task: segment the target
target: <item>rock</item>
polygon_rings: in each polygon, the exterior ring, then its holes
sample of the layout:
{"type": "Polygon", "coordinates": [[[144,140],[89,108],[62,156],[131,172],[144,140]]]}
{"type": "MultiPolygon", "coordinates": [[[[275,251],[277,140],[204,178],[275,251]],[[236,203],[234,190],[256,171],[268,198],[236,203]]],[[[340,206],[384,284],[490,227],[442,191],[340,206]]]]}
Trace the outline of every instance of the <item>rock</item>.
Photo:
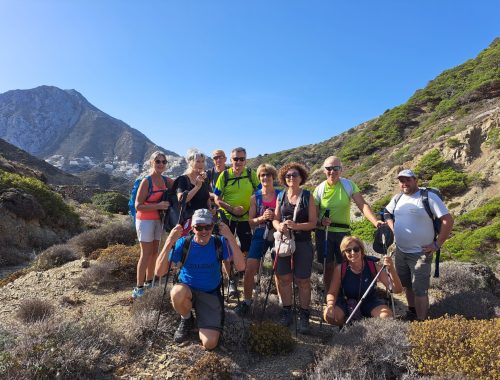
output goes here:
{"type": "Polygon", "coordinates": [[[90,261],[86,259],[83,259],[81,263],[81,267],[84,268],[89,268],[90,266],[90,261]]]}
{"type": "Polygon", "coordinates": [[[11,212],[17,216],[25,220],[42,219],[45,217],[45,213],[43,209],[36,199],[32,195],[15,188],[11,188],[0,191],[0,209],[4,209],[11,212]]]}

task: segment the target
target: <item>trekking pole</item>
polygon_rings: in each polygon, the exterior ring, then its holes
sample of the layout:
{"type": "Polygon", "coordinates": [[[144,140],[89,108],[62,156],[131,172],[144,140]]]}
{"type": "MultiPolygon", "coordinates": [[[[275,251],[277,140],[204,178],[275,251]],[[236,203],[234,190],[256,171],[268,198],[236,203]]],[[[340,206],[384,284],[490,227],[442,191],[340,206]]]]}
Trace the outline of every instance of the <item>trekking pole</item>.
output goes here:
{"type": "Polygon", "coordinates": [[[265,254],[267,253],[267,246],[265,243],[264,247],[264,251],[259,263],[259,267],[257,275],[257,283],[256,283],[253,291],[252,314],[254,314],[255,310],[255,305],[260,294],[261,290],[261,284],[260,286],[262,270],[263,266],[263,262],[265,258],[265,254]]]}
{"type": "MultiPolygon", "coordinates": [[[[388,277],[388,284],[389,284],[388,288],[391,301],[391,303],[393,314],[394,319],[395,317],[395,309],[393,291],[393,284],[390,275],[386,268],[386,272],[388,277]]],[[[386,239],[385,234],[382,234],[382,238],[381,236],[383,247],[384,255],[387,255],[387,250],[386,239]]]]}
{"type": "Polygon", "coordinates": [[[295,282],[294,265],[294,252],[292,252],[291,255],[290,259],[292,276],[293,299],[293,309],[295,328],[295,333],[296,339],[298,334],[297,315],[296,294],[295,282]]]}
{"type": "MultiPolygon", "coordinates": [[[[168,283],[168,280],[172,264],[172,258],[175,247],[175,243],[171,249],[169,256],[169,263],[166,275],[165,283],[159,309],[157,320],[156,322],[151,344],[153,344],[156,336],[160,318],[165,296],[168,283]]],[[[183,214],[185,210],[188,191],[184,191],[181,196],[181,203],[178,221],[178,224],[181,224],[183,214]]]]}
{"type": "Polygon", "coordinates": [[[278,253],[280,249],[282,241],[281,238],[278,245],[278,249],[276,250],[272,270],[267,289],[266,294],[266,295],[260,320],[262,322],[265,312],[271,287],[272,285],[274,275],[277,267],[278,259],[278,253]]]}
{"type": "MultiPolygon", "coordinates": [[[[160,212],[161,216],[161,222],[162,230],[160,236],[160,240],[158,245],[157,256],[158,257],[161,250],[162,235],[163,235],[165,231],[164,228],[164,224],[165,218],[167,214],[167,210],[163,210],[160,212]]],[[[153,288],[155,286],[155,282],[156,276],[153,276],[152,283],[151,287],[153,288]]],[[[161,285],[161,278],[158,279],[159,285],[160,287],[161,285]]],[[[163,195],[162,198],[163,200],[163,197],[166,195],[163,195]]],[[[166,189],[165,192],[166,194],[166,189]]]]}
{"type": "MultiPolygon", "coordinates": [[[[325,295],[327,292],[325,280],[326,268],[326,259],[328,251],[328,236],[329,226],[326,226],[325,231],[324,247],[323,254],[323,280],[324,288],[321,297],[321,305],[320,326],[320,330],[322,330],[323,321],[324,305],[325,295]]],[[[324,215],[325,218],[329,218],[330,214],[330,209],[326,209],[324,215]]]]}
{"type": "MultiPolygon", "coordinates": [[[[231,261],[229,265],[230,267],[229,273],[227,273],[228,277],[228,281],[227,292],[226,302],[230,303],[229,302],[230,294],[230,283],[233,276],[233,264],[231,261]]],[[[236,220],[235,230],[233,234],[236,239],[237,237],[237,232],[238,224],[236,220]]],[[[232,220],[232,216],[230,216],[229,220],[229,224],[231,224],[232,220]]],[[[237,282],[236,284],[236,289],[237,287],[237,282]]]]}

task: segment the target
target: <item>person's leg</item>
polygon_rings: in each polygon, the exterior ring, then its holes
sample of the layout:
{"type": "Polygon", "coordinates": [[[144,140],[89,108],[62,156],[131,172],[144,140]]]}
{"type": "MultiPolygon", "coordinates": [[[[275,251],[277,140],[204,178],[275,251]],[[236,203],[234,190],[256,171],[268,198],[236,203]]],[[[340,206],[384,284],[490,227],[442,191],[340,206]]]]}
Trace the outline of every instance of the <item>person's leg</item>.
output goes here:
{"type": "Polygon", "coordinates": [[[433,254],[428,254],[423,253],[412,255],[414,260],[414,264],[412,268],[413,280],[412,286],[414,297],[414,305],[418,321],[419,320],[424,320],[427,318],[429,307],[428,291],[430,284],[431,266],[433,254]]]}
{"type": "Polygon", "coordinates": [[[152,249],[151,247],[152,252],[149,258],[149,262],[147,264],[145,277],[147,282],[151,282],[152,281],[154,277],[156,261],[158,256],[158,249],[160,241],[155,239],[152,243],[152,249]]]}
{"type": "Polygon", "coordinates": [[[405,318],[411,319],[416,316],[415,311],[415,301],[414,294],[412,288],[412,282],[411,260],[408,260],[408,256],[412,255],[403,252],[396,248],[395,256],[395,264],[396,270],[401,281],[402,285],[405,289],[405,293],[407,301],[408,307],[407,317],[405,318]]]}
{"type": "Polygon", "coordinates": [[[181,316],[186,317],[191,314],[192,306],[192,294],[191,290],[188,285],[182,284],[175,284],[170,293],[171,299],[172,304],[175,311],[181,315],[181,316]]]}
{"type": "Polygon", "coordinates": [[[299,304],[302,309],[309,309],[310,305],[311,297],[311,282],[310,278],[303,279],[297,278],[296,277],[296,281],[299,291],[299,304]]]}
{"type": "Polygon", "coordinates": [[[280,298],[282,302],[283,306],[292,306],[292,274],[290,273],[285,275],[276,275],[277,281],[277,287],[280,298]]]}
{"type": "Polygon", "coordinates": [[[373,317],[377,317],[383,319],[392,318],[393,314],[390,308],[386,305],[379,305],[371,310],[371,316],[373,317]]]}
{"type": "Polygon", "coordinates": [[[154,243],[152,242],[146,242],[140,241],[140,250],[141,248],[140,257],[137,266],[137,272],[136,283],[137,287],[142,287],[144,284],[146,273],[147,268],[150,262],[153,255],[154,243]]]}
{"type": "Polygon", "coordinates": [[[259,269],[260,264],[260,260],[252,258],[247,258],[246,269],[244,279],[244,299],[248,301],[252,300],[252,292],[254,288],[255,282],[255,276],[259,269]]]}
{"type": "Polygon", "coordinates": [[[214,329],[200,328],[199,331],[199,336],[203,346],[206,350],[211,350],[217,347],[220,336],[220,332],[214,329]]]}

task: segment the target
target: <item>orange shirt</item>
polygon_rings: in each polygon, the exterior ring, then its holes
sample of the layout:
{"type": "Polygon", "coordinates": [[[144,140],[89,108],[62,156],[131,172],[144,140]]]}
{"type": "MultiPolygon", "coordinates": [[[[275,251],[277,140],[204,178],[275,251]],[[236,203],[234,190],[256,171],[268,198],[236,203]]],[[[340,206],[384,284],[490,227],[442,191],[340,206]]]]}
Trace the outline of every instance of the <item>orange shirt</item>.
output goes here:
{"type": "MultiPolygon", "coordinates": [[[[157,187],[153,182],[152,194],[149,195],[144,203],[145,205],[159,203],[166,189],[164,182],[161,187],[157,187]]],[[[160,220],[159,210],[141,211],[137,210],[136,219],[143,220],[160,220]]]]}

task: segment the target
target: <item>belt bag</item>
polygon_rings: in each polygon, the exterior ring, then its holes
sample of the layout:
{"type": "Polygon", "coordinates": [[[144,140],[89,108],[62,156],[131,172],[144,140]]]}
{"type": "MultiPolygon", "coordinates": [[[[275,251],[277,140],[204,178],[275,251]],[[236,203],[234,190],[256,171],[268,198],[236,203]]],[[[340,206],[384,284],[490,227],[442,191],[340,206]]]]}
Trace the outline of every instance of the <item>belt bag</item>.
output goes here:
{"type": "Polygon", "coordinates": [[[279,257],[287,257],[294,253],[296,248],[295,241],[293,236],[288,236],[277,231],[274,234],[274,243],[275,251],[279,257]]]}

